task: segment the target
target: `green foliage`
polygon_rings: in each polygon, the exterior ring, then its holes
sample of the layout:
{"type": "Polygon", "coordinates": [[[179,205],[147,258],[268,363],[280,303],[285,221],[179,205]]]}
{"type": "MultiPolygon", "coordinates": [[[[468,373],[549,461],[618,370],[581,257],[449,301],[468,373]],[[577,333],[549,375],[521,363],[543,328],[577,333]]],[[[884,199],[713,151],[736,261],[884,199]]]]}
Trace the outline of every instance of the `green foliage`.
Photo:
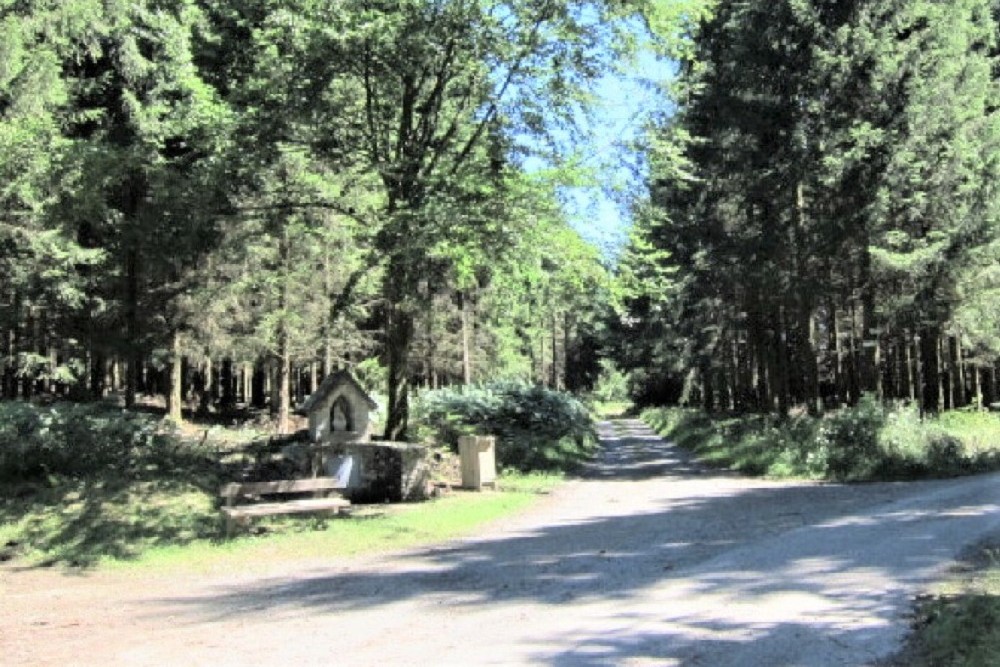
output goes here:
{"type": "Polygon", "coordinates": [[[949,579],[936,587],[939,593],[921,600],[915,612],[914,633],[909,637],[902,653],[889,664],[900,667],[987,667],[995,665],[1000,654],[1000,544],[993,538],[975,546],[962,560],[962,567],[949,579]]]}
{"type": "Polygon", "coordinates": [[[646,3],[655,30],[686,37],[675,96],[679,111],[653,129],[647,143],[650,166],[649,199],[637,206],[637,224],[618,277],[619,363],[636,381],[636,399],[663,404],[683,396],[708,408],[788,412],[796,404],[818,411],[822,394],[833,403],[856,404],[863,392],[883,391],[890,399],[919,395],[926,412],[939,410],[939,375],[953,371],[938,372],[937,340],[945,331],[974,346],[978,368],[996,361],[996,251],[1000,214],[1000,116],[994,103],[998,88],[998,24],[994,1],[870,3],[809,0],[752,1],[703,3],[646,3]],[[917,355],[925,372],[905,382],[879,383],[877,363],[917,355]]]}
{"type": "Polygon", "coordinates": [[[415,412],[416,420],[425,436],[456,447],[459,435],[476,433],[496,435],[498,466],[526,471],[572,468],[586,459],[596,443],[593,426],[585,406],[571,395],[537,386],[513,382],[497,382],[476,387],[448,388],[425,392],[420,395],[415,412]]]}
{"type": "Polygon", "coordinates": [[[124,474],[149,465],[178,465],[178,461],[171,458],[176,453],[172,436],[163,430],[163,424],[153,416],[94,404],[59,403],[48,406],[39,406],[22,402],[0,402],[0,480],[42,480],[52,477],[82,477],[113,471],[124,474]]]}
{"type": "Polygon", "coordinates": [[[781,420],[771,416],[712,416],[696,410],[677,408],[656,408],[643,411],[643,418],[660,433],[698,454],[707,463],[754,475],[850,481],[865,481],[955,476],[1000,468],[1000,420],[994,415],[983,415],[971,419],[960,413],[948,413],[940,419],[921,420],[913,407],[886,407],[867,395],[856,407],[843,409],[820,418],[802,415],[781,420]]]}
{"type": "MultiPolygon", "coordinates": [[[[576,391],[588,387],[596,374],[595,331],[606,296],[608,277],[597,250],[583,240],[567,222],[559,207],[554,185],[546,176],[511,174],[503,179],[503,204],[491,224],[493,238],[484,235],[476,244],[471,238],[451,248],[457,253],[447,260],[453,266],[423,295],[424,306],[415,316],[416,330],[411,367],[428,384],[464,381],[474,382],[481,379],[514,379],[544,383],[576,391]]],[[[445,216],[453,221],[468,213],[455,212],[445,216]]],[[[443,271],[433,261],[427,271],[443,271]]],[[[446,243],[456,242],[452,232],[446,243]]]]}
{"type": "Polygon", "coordinates": [[[592,399],[603,402],[627,402],[629,398],[628,383],[626,375],[616,368],[613,362],[608,359],[603,359],[600,364],[601,370],[590,396],[592,399]]]}
{"type": "MultiPolygon", "coordinates": [[[[599,2],[480,2],[407,0],[395,3],[150,0],[127,2],[6,2],[0,17],[0,395],[27,399],[39,392],[97,396],[120,389],[130,408],[147,393],[165,393],[172,417],[180,419],[185,398],[198,394],[203,411],[235,402],[233,374],[268,373],[280,426],[293,401],[291,378],[380,358],[388,432],[399,437],[406,431],[408,387],[476,377],[517,377],[573,389],[590,385],[595,371],[593,302],[602,300],[606,277],[597,252],[569,228],[558,200],[558,187],[582,179],[580,161],[566,149],[590,102],[587,92],[634,45],[624,39],[637,10],[599,2]],[[522,164],[527,151],[544,154],[551,170],[528,175],[522,164]]],[[[257,380],[249,392],[255,408],[266,402],[257,380]]]]}
{"type": "Polygon", "coordinates": [[[923,656],[907,663],[910,667],[991,667],[996,664],[997,655],[1000,650],[1000,594],[995,588],[991,593],[970,594],[954,597],[937,599],[922,610],[922,615],[927,618],[928,625],[922,631],[920,641],[923,651],[923,656]]]}
{"type": "MultiPolygon", "coordinates": [[[[169,463],[161,457],[160,465],[145,464],[141,479],[124,479],[119,468],[99,468],[83,479],[53,478],[35,482],[0,480],[0,558],[17,558],[20,564],[80,567],[129,566],[204,570],[211,567],[229,570],[281,559],[370,553],[452,538],[466,533],[488,521],[522,509],[561,482],[560,476],[505,474],[499,478],[498,493],[446,498],[396,512],[384,507],[360,509],[354,517],[327,521],[309,517],[289,517],[261,520],[258,525],[267,529],[264,535],[219,542],[223,526],[218,509],[219,478],[205,464],[191,465],[200,456],[198,446],[176,443],[169,463]]],[[[213,435],[222,440],[246,438],[246,434],[227,431],[213,435]]]]}
{"type": "Polygon", "coordinates": [[[16,544],[12,554],[24,559],[24,563],[89,567],[101,561],[134,559],[150,549],[172,546],[174,548],[218,535],[222,527],[217,506],[218,483],[211,477],[184,467],[183,472],[160,473],[141,480],[122,478],[118,470],[105,467],[84,479],[59,478],[36,484],[0,482],[0,493],[10,498],[0,505],[0,544],[16,544]]]}
{"type": "Polygon", "coordinates": [[[838,479],[871,479],[876,472],[881,452],[879,438],[882,427],[885,422],[886,412],[871,396],[866,396],[856,407],[835,412],[825,419],[819,420],[811,450],[821,452],[826,460],[825,475],[838,479]]]}

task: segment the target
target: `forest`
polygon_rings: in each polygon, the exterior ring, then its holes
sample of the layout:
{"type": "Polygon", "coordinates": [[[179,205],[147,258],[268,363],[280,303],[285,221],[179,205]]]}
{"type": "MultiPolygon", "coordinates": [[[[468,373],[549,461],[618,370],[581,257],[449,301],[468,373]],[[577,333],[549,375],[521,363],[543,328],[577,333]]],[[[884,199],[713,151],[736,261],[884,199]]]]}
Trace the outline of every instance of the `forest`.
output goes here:
{"type": "Polygon", "coordinates": [[[59,655],[88,656],[118,626],[133,658],[150,629],[176,646],[201,624],[213,639],[190,643],[226,659],[290,644],[254,629],[302,634],[303,620],[384,609],[447,619],[530,619],[541,605],[572,621],[570,636],[515,647],[535,663],[651,661],[689,635],[708,646],[766,654],[764,640],[782,637],[815,654],[909,624],[931,658],[891,664],[995,664],[1000,647],[1000,553],[995,534],[948,575],[976,577],[955,595],[910,594],[943,567],[972,520],[995,528],[996,506],[954,484],[871,486],[864,494],[840,484],[954,477],[1000,471],[1000,0],[0,0],[0,586],[17,582],[45,613],[16,609],[5,656],[86,634],[59,655]],[[156,588],[131,572],[116,581],[146,596],[141,607],[68,595],[42,568],[116,567],[127,561],[156,570],[156,588]],[[572,205],[582,191],[617,203],[625,227],[616,248],[592,243],[603,215],[572,205]],[[294,412],[334,371],[352,390],[331,399],[311,432],[294,412]],[[707,606],[762,607],[792,601],[807,612],[737,624],[737,616],[706,617],[707,606]],[[842,539],[846,528],[897,535],[899,561],[842,539]],[[588,474],[542,505],[550,524],[500,521],[536,503],[581,470],[588,474]],[[649,610],[675,592],[699,596],[693,616],[649,610]],[[605,599],[616,619],[637,600],[635,618],[624,625],[589,604],[605,599]],[[486,456],[490,479],[466,482],[467,465],[486,456]],[[309,562],[306,580],[261,567],[309,562]],[[212,566],[240,583],[201,585],[212,566]],[[861,582],[869,597],[842,596],[843,582],[861,582]],[[342,514],[363,473],[368,494],[342,514]],[[349,399],[365,405],[355,429],[349,399]],[[232,541],[230,518],[248,520],[232,541]],[[670,532],[696,526],[689,543],[670,532]],[[822,626],[821,646],[801,646],[822,626]],[[608,108],[627,115],[625,133],[608,108]]]}
{"type": "Polygon", "coordinates": [[[689,45],[674,86],[679,111],[650,133],[650,198],[639,206],[633,237],[619,268],[621,304],[628,317],[619,319],[620,365],[632,370],[637,395],[650,403],[687,402],[709,410],[785,414],[796,407],[812,414],[858,402],[864,394],[918,405],[922,415],[955,408],[995,406],[1000,397],[997,374],[1000,351],[1000,228],[998,222],[1000,152],[998,4],[990,0],[953,2],[720,2],[689,45]]]}
{"type": "Polygon", "coordinates": [[[3,399],[56,396],[75,401],[118,396],[127,409],[153,398],[177,421],[184,411],[225,412],[238,405],[271,409],[279,432],[287,432],[289,411],[331,370],[349,368],[387,400],[385,435],[401,439],[407,431],[410,389],[510,377],[572,391],[592,384],[597,362],[596,333],[611,279],[600,252],[570,226],[559,202],[559,189],[587,178],[551,137],[570,136],[590,86],[629,46],[618,39],[627,13],[599,3],[347,0],[343,2],[182,0],[129,2],[39,0],[1,4],[0,99],[0,354],[3,399]],[[545,166],[529,171],[523,165],[529,152],[545,166]]]}
{"type": "Polygon", "coordinates": [[[0,390],[4,399],[118,397],[126,408],[154,399],[172,418],[236,408],[270,409],[279,432],[288,432],[290,411],[333,369],[348,368],[385,398],[385,438],[406,438],[413,391],[507,378],[582,393],[618,368],[639,404],[688,404],[714,412],[818,414],[871,396],[918,405],[922,413],[1000,403],[1000,230],[999,3],[989,0],[883,2],[804,0],[776,2],[559,2],[552,0],[366,0],[274,2],[270,0],[6,1],[0,11],[0,390]],[[676,65],[676,76],[653,84],[662,100],[633,150],[641,157],[628,244],[612,257],[585,241],[562,205],[566,187],[600,185],[579,159],[578,125],[593,109],[594,86],[604,75],[632,67],[643,48],[676,65]]]}

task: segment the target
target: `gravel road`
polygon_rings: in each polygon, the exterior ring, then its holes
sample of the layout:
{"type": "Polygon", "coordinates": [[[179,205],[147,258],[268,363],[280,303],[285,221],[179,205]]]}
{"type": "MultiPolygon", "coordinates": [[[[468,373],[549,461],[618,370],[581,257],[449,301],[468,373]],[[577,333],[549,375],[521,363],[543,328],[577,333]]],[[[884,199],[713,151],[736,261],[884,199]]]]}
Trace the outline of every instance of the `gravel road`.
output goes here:
{"type": "Polygon", "coordinates": [[[0,663],[18,665],[360,665],[613,665],[798,666],[867,665],[894,652],[906,634],[910,600],[950,565],[962,547],[1000,529],[1000,475],[917,483],[846,485],[767,482],[707,471],[635,420],[622,420],[600,425],[605,452],[584,478],[565,484],[525,514],[491,525],[485,534],[424,549],[371,558],[285,564],[264,574],[233,574],[184,580],[91,575],[77,578],[48,572],[0,573],[0,663]]]}

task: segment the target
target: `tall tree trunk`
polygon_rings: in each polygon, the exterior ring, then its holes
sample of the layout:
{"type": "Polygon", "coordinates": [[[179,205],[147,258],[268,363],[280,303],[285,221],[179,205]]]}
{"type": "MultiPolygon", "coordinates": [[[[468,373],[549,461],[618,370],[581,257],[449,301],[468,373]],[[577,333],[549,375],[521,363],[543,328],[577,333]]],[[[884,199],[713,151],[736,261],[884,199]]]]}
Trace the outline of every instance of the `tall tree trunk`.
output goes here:
{"type": "Polygon", "coordinates": [[[755,315],[751,320],[750,330],[752,339],[752,348],[754,352],[754,368],[755,372],[753,382],[757,406],[759,412],[769,412],[773,410],[773,403],[772,384],[769,373],[771,353],[769,340],[764,331],[762,324],[755,315]]]}
{"type": "Polygon", "coordinates": [[[269,368],[268,363],[259,357],[255,362],[252,380],[252,399],[251,406],[256,409],[263,409],[267,406],[269,397],[268,386],[268,378],[269,368]]]}
{"type": "Polygon", "coordinates": [[[123,362],[121,358],[116,356],[109,365],[108,372],[109,374],[107,382],[114,392],[119,392],[124,389],[123,378],[124,374],[123,367],[123,362]]]}
{"type": "Polygon", "coordinates": [[[183,384],[183,360],[181,352],[181,334],[175,331],[172,336],[171,347],[170,375],[169,390],[167,398],[167,417],[176,423],[182,422],[183,384]]]}
{"type": "Polygon", "coordinates": [[[701,379],[703,409],[707,412],[714,412],[715,408],[715,388],[713,380],[713,374],[710,362],[706,360],[701,363],[700,375],[701,379]]]}
{"type": "Polygon", "coordinates": [[[274,419],[279,419],[280,393],[280,369],[279,371],[280,359],[276,356],[272,356],[267,362],[266,378],[265,378],[268,396],[268,403],[269,413],[274,419]]]}
{"type": "MultiPolygon", "coordinates": [[[[54,395],[58,395],[62,383],[56,380],[56,373],[59,363],[59,353],[53,338],[46,334],[43,334],[42,341],[43,353],[48,357],[48,379],[46,389],[47,393],[54,395]]],[[[44,329],[48,329],[47,325],[44,329]]]]}
{"type": "Polygon", "coordinates": [[[984,406],[989,409],[998,400],[995,363],[991,363],[986,369],[986,385],[984,395],[984,406]]]}
{"type": "Polygon", "coordinates": [[[538,324],[538,328],[539,368],[539,373],[537,381],[541,386],[546,384],[548,375],[546,365],[546,324],[544,315],[541,315],[538,324]]]}
{"type": "Polygon", "coordinates": [[[160,389],[159,384],[162,379],[161,374],[154,369],[148,359],[143,355],[140,367],[141,371],[139,377],[138,392],[142,395],[151,395],[163,393],[160,389]]]}
{"type": "Polygon", "coordinates": [[[843,350],[841,328],[836,305],[831,301],[829,306],[830,312],[830,347],[833,351],[834,355],[834,361],[833,365],[834,375],[834,390],[837,405],[845,403],[846,385],[844,378],[843,357],[843,350]]]}
{"type": "Polygon", "coordinates": [[[407,435],[409,415],[409,379],[408,370],[409,354],[414,333],[413,315],[398,303],[391,303],[388,307],[388,320],[386,324],[386,353],[388,361],[388,409],[384,436],[390,441],[403,441],[407,435]]]}
{"type": "Polygon", "coordinates": [[[732,371],[732,398],[730,408],[735,411],[741,411],[745,409],[745,397],[746,385],[745,378],[746,374],[745,369],[741,363],[739,339],[739,334],[737,333],[730,338],[729,361],[732,371]]]}
{"type": "Polygon", "coordinates": [[[279,242],[279,259],[281,273],[278,300],[278,311],[280,319],[277,334],[277,427],[279,435],[289,433],[289,421],[292,399],[290,334],[288,326],[290,283],[291,246],[288,234],[288,224],[282,224],[279,242]]]}
{"type": "Polygon", "coordinates": [[[124,270],[125,292],[124,314],[125,318],[126,357],[125,402],[126,408],[131,408],[135,406],[139,389],[142,363],[143,359],[139,343],[139,324],[138,309],[139,287],[139,262],[138,251],[134,248],[126,249],[124,270]]]}
{"type": "Polygon", "coordinates": [[[981,380],[981,371],[978,366],[972,365],[970,369],[973,379],[973,394],[976,410],[983,410],[983,396],[981,380]]]}
{"type": "Polygon", "coordinates": [[[15,371],[16,355],[15,349],[16,345],[16,325],[11,323],[8,329],[4,330],[0,342],[0,398],[9,399],[16,399],[16,375],[15,371]]]}
{"type": "Polygon", "coordinates": [[[917,399],[919,380],[919,355],[914,353],[917,351],[917,345],[911,332],[907,332],[907,337],[905,343],[905,348],[907,371],[907,392],[910,401],[915,403],[917,399]]]}
{"type": "Polygon", "coordinates": [[[581,389],[586,381],[579,373],[575,373],[575,377],[571,380],[570,360],[572,319],[568,310],[563,317],[563,358],[562,375],[564,384],[563,388],[572,391],[581,389]]]}
{"type": "Polygon", "coordinates": [[[435,308],[432,306],[427,312],[425,319],[425,335],[427,342],[425,353],[423,361],[424,367],[424,381],[429,389],[434,389],[435,367],[434,321],[434,314],[435,308]]]}
{"type": "Polygon", "coordinates": [[[885,400],[885,394],[883,373],[884,363],[882,356],[882,345],[880,340],[876,339],[871,339],[866,341],[866,345],[873,347],[873,369],[875,381],[875,392],[877,397],[880,402],[885,400]]]}
{"type": "Polygon", "coordinates": [[[221,363],[218,381],[221,394],[220,398],[221,404],[224,410],[230,410],[234,408],[236,402],[235,389],[235,372],[233,359],[229,356],[223,359],[221,363]]]}
{"type": "MultiPolygon", "coordinates": [[[[415,323],[413,314],[406,300],[411,294],[412,281],[405,260],[394,256],[390,260],[386,269],[383,291],[386,302],[385,341],[385,352],[387,364],[387,395],[388,403],[384,436],[391,441],[402,441],[406,439],[409,423],[409,358],[415,333],[415,323]]],[[[396,205],[390,200],[389,209],[390,213],[394,211],[396,205]]]]}
{"type": "Polygon", "coordinates": [[[559,389],[559,383],[558,368],[559,370],[557,343],[558,339],[557,330],[557,322],[558,324],[557,314],[553,311],[550,324],[551,334],[551,341],[552,361],[550,373],[550,384],[553,389],[559,389]]]}
{"type": "Polygon", "coordinates": [[[953,393],[953,398],[952,407],[957,408],[965,406],[967,402],[966,397],[964,370],[961,342],[959,336],[951,336],[949,339],[949,351],[950,373],[952,377],[953,393]]]}
{"type": "Polygon", "coordinates": [[[254,400],[253,391],[253,375],[254,369],[252,364],[248,363],[244,363],[242,366],[243,390],[243,404],[248,408],[252,405],[254,400]]]}
{"type": "MultiPolygon", "coordinates": [[[[31,342],[31,333],[35,326],[33,313],[30,307],[25,310],[25,320],[15,353],[15,359],[20,353],[33,352],[31,342]]],[[[33,396],[33,374],[28,368],[24,368],[20,377],[20,394],[22,399],[27,400],[33,396]]]]}
{"type": "Polygon", "coordinates": [[[797,320],[794,324],[794,345],[795,365],[799,370],[800,394],[798,398],[805,403],[809,413],[815,415],[820,412],[819,397],[819,371],[817,358],[816,331],[810,307],[805,296],[800,296],[800,301],[795,315],[797,320]]]}
{"type": "Polygon", "coordinates": [[[5,356],[2,376],[3,378],[3,397],[9,399],[16,399],[18,393],[16,363],[17,365],[17,335],[15,326],[13,324],[10,329],[6,332],[4,337],[6,345],[5,356]]]}
{"type": "Polygon", "coordinates": [[[848,376],[849,380],[848,403],[855,406],[860,399],[864,385],[862,365],[862,341],[859,335],[857,304],[852,302],[850,310],[850,328],[848,333],[849,341],[848,376]]]}
{"type": "Polygon", "coordinates": [[[280,336],[279,343],[279,350],[277,362],[277,381],[278,395],[277,418],[277,429],[279,434],[289,433],[290,428],[289,421],[291,405],[291,361],[289,351],[287,334],[283,331],[280,336]]]}
{"type": "Polygon", "coordinates": [[[903,379],[906,375],[906,370],[903,365],[903,361],[902,346],[898,340],[894,340],[890,343],[886,353],[886,367],[891,370],[891,375],[887,380],[889,391],[891,398],[901,398],[906,391],[903,379]]]}
{"type": "Polygon", "coordinates": [[[951,409],[952,403],[951,383],[946,370],[947,351],[946,346],[946,342],[943,336],[939,336],[937,344],[938,358],[939,379],[938,386],[940,405],[946,410],[951,409]]]}
{"type": "MultiPolygon", "coordinates": [[[[470,340],[471,334],[471,316],[470,299],[465,290],[459,290],[458,295],[460,303],[461,323],[462,357],[463,382],[466,386],[472,383],[472,364],[470,340]]],[[[434,345],[429,341],[431,348],[434,345]]]]}
{"type": "Polygon", "coordinates": [[[787,415],[791,407],[791,361],[792,355],[790,347],[792,342],[788,340],[789,332],[788,320],[789,315],[785,307],[778,307],[777,329],[774,343],[775,351],[775,375],[778,379],[778,413],[783,417],[787,415]]]}
{"type": "Polygon", "coordinates": [[[106,359],[102,351],[94,345],[91,340],[89,356],[89,382],[88,386],[90,394],[94,398],[103,398],[105,387],[106,363],[106,359]]]}
{"type": "Polygon", "coordinates": [[[333,331],[333,315],[334,301],[333,294],[332,263],[329,244],[326,244],[324,251],[323,276],[325,306],[322,322],[322,357],[321,381],[333,372],[333,349],[332,345],[333,331]]]}
{"type": "Polygon", "coordinates": [[[920,350],[921,388],[921,409],[923,414],[937,414],[940,409],[940,388],[939,359],[939,331],[934,327],[927,327],[921,331],[919,346],[920,350]]]}
{"type": "Polygon", "coordinates": [[[199,412],[206,414],[210,412],[213,404],[213,363],[211,357],[207,357],[202,365],[199,405],[199,412]]]}
{"type": "Polygon", "coordinates": [[[860,318],[860,333],[859,337],[861,357],[860,361],[861,391],[879,394],[879,361],[878,357],[879,345],[879,334],[874,327],[874,307],[875,299],[870,289],[865,289],[862,298],[860,318]]]}

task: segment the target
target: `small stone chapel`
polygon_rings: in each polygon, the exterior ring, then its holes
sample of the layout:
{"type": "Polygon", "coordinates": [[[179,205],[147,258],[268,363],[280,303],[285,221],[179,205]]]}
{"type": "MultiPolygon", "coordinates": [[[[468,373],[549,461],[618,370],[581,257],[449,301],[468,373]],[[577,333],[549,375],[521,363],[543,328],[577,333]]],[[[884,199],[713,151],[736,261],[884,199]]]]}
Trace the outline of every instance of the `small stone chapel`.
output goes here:
{"type": "Polygon", "coordinates": [[[299,408],[298,413],[308,416],[310,439],[313,443],[332,445],[349,443],[368,442],[371,437],[370,412],[378,406],[348,370],[342,370],[330,374],[299,408]]]}
{"type": "Polygon", "coordinates": [[[416,444],[379,441],[372,443],[370,413],[378,407],[349,371],[343,370],[329,375],[299,409],[309,420],[310,449],[316,452],[313,462],[313,471],[343,479],[346,485],[345,495],[353,502],[393,502],[419,500],[426,497],[429,469],[425,460],[426,448],[416,444]]]}

